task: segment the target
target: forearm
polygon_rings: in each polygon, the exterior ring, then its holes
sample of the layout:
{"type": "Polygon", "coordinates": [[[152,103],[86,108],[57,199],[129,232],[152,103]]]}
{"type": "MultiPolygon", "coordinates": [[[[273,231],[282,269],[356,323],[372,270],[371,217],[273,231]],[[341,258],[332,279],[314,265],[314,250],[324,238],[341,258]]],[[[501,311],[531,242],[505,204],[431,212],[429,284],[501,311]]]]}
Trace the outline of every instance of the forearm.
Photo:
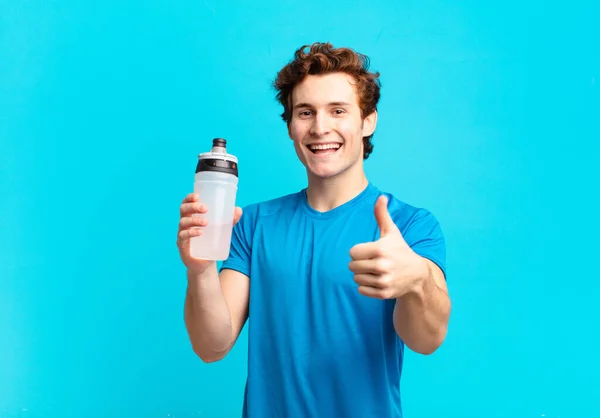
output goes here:
{"type": "Polygon", "coordinates": [[[434,279],[432,270],[428,265],[427,272],[414,289],[397,299],[394,314],[394,324],[396,331],[399,336],[411,350],[424,354],[431,354],[441,345],[446,335],[450,311],[450,302],[448,294],[437,285],[434,279]]]}
{"type": "Polygon", "coordinates": [[[215,265],[207,270],[201,277],[188,272],[188,284],[185,301],[184,313],[186,326],[190,341],[194,351],[201,359],[207,362],[219,360],[226,354],[232,341],[232,325],[230,313],[220,285],[218,272],[215,265]]]}

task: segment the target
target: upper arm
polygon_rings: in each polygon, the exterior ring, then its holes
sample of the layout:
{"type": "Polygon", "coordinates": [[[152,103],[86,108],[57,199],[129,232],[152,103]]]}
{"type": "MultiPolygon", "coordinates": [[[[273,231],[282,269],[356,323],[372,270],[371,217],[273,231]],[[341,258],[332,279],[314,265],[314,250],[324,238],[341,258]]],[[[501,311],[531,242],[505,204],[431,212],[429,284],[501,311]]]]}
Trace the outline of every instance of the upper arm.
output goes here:
{"type": "Polygon", "coordinates": [[[408,220],[398,220],[397,224],[401,231],[405,240],[414,252],[425,260],[436,286],[445,293],[448,294],[446,271],[446,247],[445,238],[440,224],[434,215],[430,211],[423,209],[417,209],[408,220]]]}
{"type": "Polygon", "coordinates": [[[232,345],[235,343],[249,315],[249,301],[252,255],[252,245],[255,226],[256,211],[256,206],[251,206],[244,209],[241,217],[233,229],[232,234],[230,252],[228,257],[221,266],[220,277],[221,288],[230,313],[233,337],[232,345]]]}
{"type": "Polygon", "coordinates": [[[447,294],[448,290],[444,272],[441,269],[436,263],[429,259],[425,258],[434,281],[438,288],[447,294]]]}
{"type": "Polygon", "coordinates": [[[439,222],[432,213],[423,209],[419,209],[415,213],[408,222],[402,223],[401,231],[405,240],[414,252],[426,260],[435,280],[436,284],[442,289],[446,289],[446,247],[445,238],[439,222]]]}
{"type": "Polygon", "coordinates": [[[248,276],[236,270],[224,268],[220,274],[220,283],[222,292],[230,313],[233,339],[232,338],[231,347],[235,343],[240,333],[243,328],[248,316],[249,296],[250,285],[248,276]]]}
{"type": "Polygon", "coordinates": [[[446,247],[445,238],[440,223],[432,213],[424,209],[420,209],[414,215],[407,225],[405,232],[405,238],[412,250],[425,260],[428,266],[435,285],[448,296],[448,291],[446,273],[446,247]]]}

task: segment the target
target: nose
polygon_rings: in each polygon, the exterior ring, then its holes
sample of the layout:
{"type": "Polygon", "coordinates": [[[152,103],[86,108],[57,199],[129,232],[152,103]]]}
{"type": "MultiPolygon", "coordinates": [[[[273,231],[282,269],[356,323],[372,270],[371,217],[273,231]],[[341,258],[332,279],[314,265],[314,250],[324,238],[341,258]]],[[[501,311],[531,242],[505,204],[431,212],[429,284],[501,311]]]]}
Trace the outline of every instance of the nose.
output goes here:
{"type": "Polygon", "coordinates": [[[313,121],[310,132],[314,136],[318,137],[326,135],[331,132],[331,126],[330,121],[328,117],[322,113],[317,113],[313,119],[313,121]]]}

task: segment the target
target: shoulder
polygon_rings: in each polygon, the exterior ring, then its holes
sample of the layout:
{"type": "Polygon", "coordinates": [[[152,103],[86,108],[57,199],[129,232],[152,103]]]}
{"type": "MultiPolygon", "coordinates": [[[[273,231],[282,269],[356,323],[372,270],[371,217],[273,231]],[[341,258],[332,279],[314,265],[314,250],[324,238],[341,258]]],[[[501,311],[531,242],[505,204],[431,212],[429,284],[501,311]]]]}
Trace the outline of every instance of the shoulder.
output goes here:
{"type": "Polygon", "coordinates": [[[246,217],[246,221],[251,220],[255,222],[260,218],[276,215],[288,209],[296,207],[302,196],[303,191],[303,190],[278,197],[262,201],[249,204],[242,207],[243,211],[242,218],[246,217]]]}

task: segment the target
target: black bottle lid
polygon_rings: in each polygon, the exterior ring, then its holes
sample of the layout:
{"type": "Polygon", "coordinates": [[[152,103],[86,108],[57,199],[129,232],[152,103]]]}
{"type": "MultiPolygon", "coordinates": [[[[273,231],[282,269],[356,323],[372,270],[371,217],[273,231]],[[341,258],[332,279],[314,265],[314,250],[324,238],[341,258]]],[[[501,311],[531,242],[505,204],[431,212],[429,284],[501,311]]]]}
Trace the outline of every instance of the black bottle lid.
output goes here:
{"type": "Polygon", "coordinates": [[[213,140],[213,147],[219,147],[226,148],[226,140],[222,138],[216,138],[214,139],[213,140]]]}
{"type": "Polygon", "coordinates": [[[210,152],[203,153],[198,156],[198,162],[196,168],[196,173],[205,171],[220,172],[238,176],[238,161],[235,156],[227,153],[226,146],[226,140],[222,138],[215,138],[212,142],[213,146],[210,152]]]}

